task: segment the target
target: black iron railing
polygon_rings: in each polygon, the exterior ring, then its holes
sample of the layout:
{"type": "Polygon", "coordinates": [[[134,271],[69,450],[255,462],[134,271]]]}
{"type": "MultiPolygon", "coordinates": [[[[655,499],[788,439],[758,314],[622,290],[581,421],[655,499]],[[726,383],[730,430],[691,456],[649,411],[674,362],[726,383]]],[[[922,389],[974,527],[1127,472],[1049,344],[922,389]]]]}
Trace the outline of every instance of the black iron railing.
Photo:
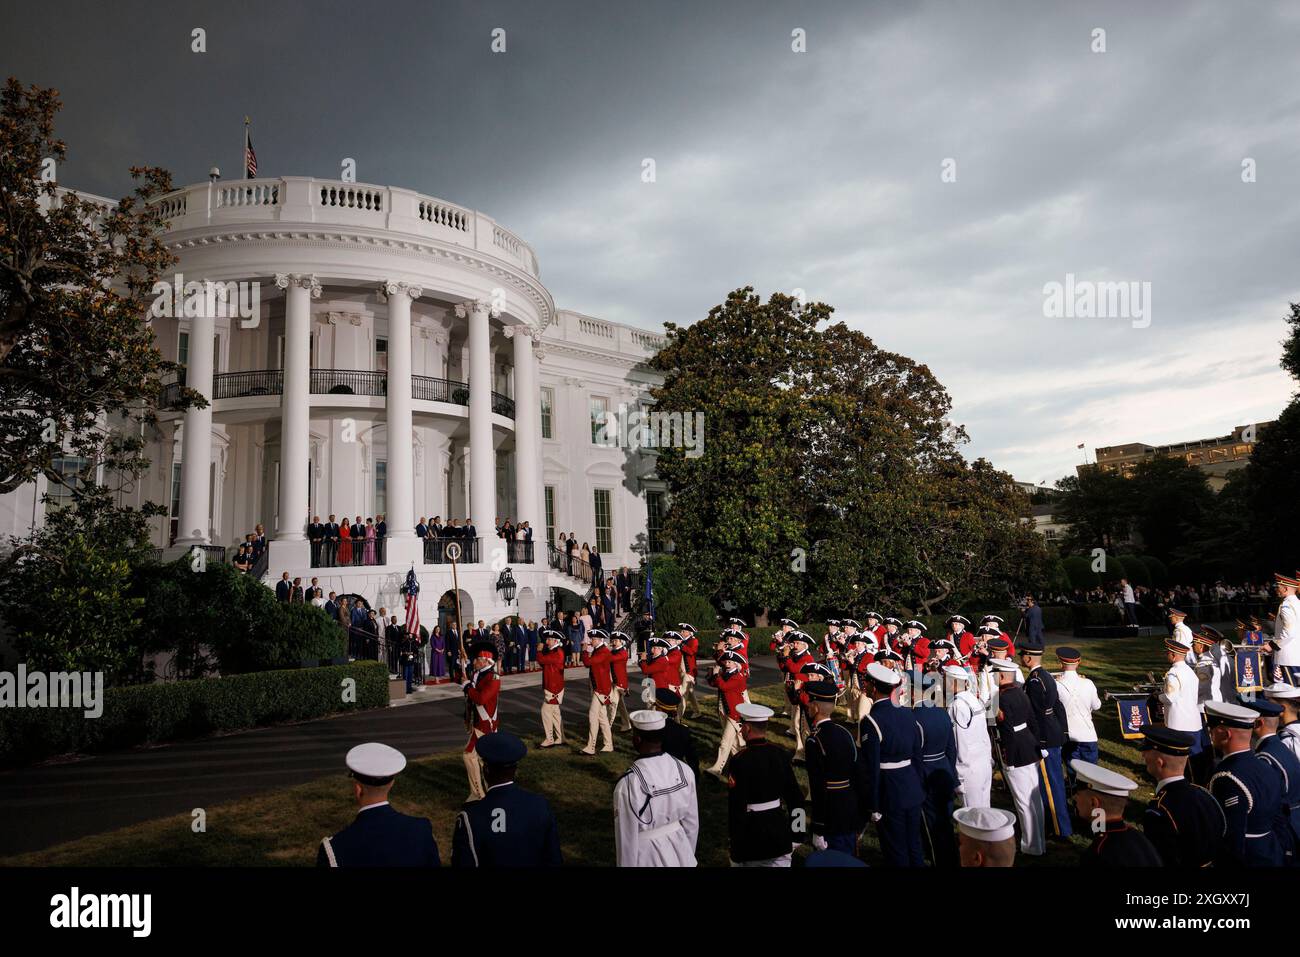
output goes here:
{"type": "MultiPolygon", "coordinates": [[[[383,372],[360,370],[315,369],[310,369],[310,393],[317,395],[356,395],[382,397],[386,395],[387,375],[383,372]]],[[[222,399],[283,394],[283,370],[257,370],[217,374],[213,380],[213,399],[222,399]]],[[[415,400],[442,402],[468,406],[470,391],[467,383],[456,380],[414,375],[412,379],[412,395],[415,400]]],[[[185,381],[183,373],[173,381],[164,384],[161,398],[162,408],[173,407],[179,399],[185,381]]],[[[514,399],[494,391],[491,395],[493,413],[512,418],[516,415],[514,399]]]]}
{"type": "Polygon", "coordinates": [[[531,564],[534,560],[534,542],[513,540],[506,540],[508,562],[518,564],[531,564]]]}
{"type": "Polygon", "coordinates": [[[221,399],[252,396],[279,395],[283,390],[283,370],[261,370],[247,372],[225,373],[214,376],[213,389],[214,399],[221,399]]]}
{"type": "Polygon", "coordinates": [[[446,402],[464,405],[468,405],[468,385],[460,381],[416,375],[412,375],[412,399],[424,401],[446,402]]]}
{"type": "Polygon", "coordinates": [[[329,394],[375,396],[385,396],[387,379],[385,373],[372,371],[320,369],[312,369],[310,373],[310,390],[312,394],[329,394]]]}
{"type": "Polygon", "coordinates": [[[550,567],[590,584],[592,580],[592,569],[590,563],[581,559],[579,551],[576,549],[571,552],[559,549],[554,545],[548,543],[548,560],[550,567]]]}
{"type": "Polygon", "coordinates": [[[451,545],[459,546],[459,554],[456,560],[458,564],[469,564],[479,562],[481,540],[476,538],[425,537],[424,542],[424,560],[426,564],[448,564],[452,561],[448,550],[451,545]]]}
{"type": "Polygon", "coordinates": [[[492,395],[492,411],[497,414],[511,418],[514,418],[515,412],[515,405],[514,400],[493,390],[492,395]]]}

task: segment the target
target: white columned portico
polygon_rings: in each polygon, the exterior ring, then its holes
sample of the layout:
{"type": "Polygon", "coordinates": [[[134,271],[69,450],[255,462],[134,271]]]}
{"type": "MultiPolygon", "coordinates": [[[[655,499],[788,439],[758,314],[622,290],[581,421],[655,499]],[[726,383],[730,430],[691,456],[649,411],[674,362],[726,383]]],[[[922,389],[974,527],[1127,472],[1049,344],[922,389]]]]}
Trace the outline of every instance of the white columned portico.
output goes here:
{"type": "Polygon", "coordinates": [[[505,335],[513,339],[515,422],[515,446],[518,520],[528,520],[533,530],[534,564],[545,561],[546,525],[541,487],[540,434],[540,392],[538,388],[533,330],[526,325],[506,327],[505,335]]]}
{"type": "Polygon", "coordinates": [[[189,355],[185,371],[185,386],[203,395],[207,403],[204,408],[191,407],[186,411],[182,433],[181,485],[176,545],[188,547],[210,543],[211,445],[214,357],[214,318],[210,315],[197,315],[191,319],[189,355]]]}
{"type": "Polygon", "coordinates": [[[309,564],[309,549],[305,533],[308,509],[310,402],[310,299],[320,297],[322,287],[314,275],[277,274],[275,280],[278,287],[286,290],[285,332],[281,405],[280,478],[277,524],[272,559],[276,564],[297,567],[309,564]]]}
{"type": "Polygon", "coordinates": [[[382,287],[388,303],[388,359],[386,408],[387,454],[387,523],[386,564],[423,563],[423,555],[419,553],[420,544],[415,534],[414,475],[412,448],[413,423],[411,305],[423,293],[421,288],[407,283],[389,282],[382,287]]]}
{"type": "MultiPolygon", "coordinates": [[[[492,422],[493,373],[490,340],[490,303],[477,299],[456,306],[456,316],[468,320],[469,370],[470,468],[470,495],[469,514],[479,538],[490,544],[495,534],[496,506],[496,474],[492,422]]],[[[481,558],[487,560],[485,553],[481,558]]]]}

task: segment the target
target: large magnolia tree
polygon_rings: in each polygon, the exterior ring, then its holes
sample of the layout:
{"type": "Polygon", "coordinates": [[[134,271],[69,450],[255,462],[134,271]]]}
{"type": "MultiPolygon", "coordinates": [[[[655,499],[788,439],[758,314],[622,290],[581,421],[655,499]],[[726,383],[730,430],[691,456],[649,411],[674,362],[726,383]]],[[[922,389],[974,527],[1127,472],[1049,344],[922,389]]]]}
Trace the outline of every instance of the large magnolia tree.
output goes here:
{"type": "Polygon", "coordinates": [[[651,363],[666,379],[654,395],[658,411],[704,412],[704,454],[692,459],[676,448],[661,450],[657,468],[673,499],[665,528],[692,586],[722,606],[744,608],[762,622],[770,612],[861,614],[873,605],[913,614],[955,607],[967,599],[1002,597],[1037,582],[1046,563],[1041,544],[1025,518],[1029,503],[1009,477],[982,460],[968,465],[958,450],[967,435],[949,422],[950,398],[926,366],[878,348],[868,337],[830,320],[831,307],[775,294],[765,303],[746,287],[732,293],[703,320],[686,328],[668,324],[668,343],[651,363]]]}
{"type": "Polygon", "coordinates": [[[160,239],[165,221],[149,200],[171,189],[168,173],[156,168],[132,168],[138,187],[129,195],[108,208],[57,187],[57,173],[67,149],[54,133],[54,118],[60,104],[56,90],[24,86],[10,77],[0,97],[0,493],[11,491],[41,475],[79,495],[86,483],[53,466],[57,456],[76,455],[108,475],[132,477],[141,467],[139,428],[120,428],[123,420],[151,418],[161,395],[163,378],[172,370],[155,347],[153,331],[145,321],[154,298],[153,286],[173,261],[160,239]]]}

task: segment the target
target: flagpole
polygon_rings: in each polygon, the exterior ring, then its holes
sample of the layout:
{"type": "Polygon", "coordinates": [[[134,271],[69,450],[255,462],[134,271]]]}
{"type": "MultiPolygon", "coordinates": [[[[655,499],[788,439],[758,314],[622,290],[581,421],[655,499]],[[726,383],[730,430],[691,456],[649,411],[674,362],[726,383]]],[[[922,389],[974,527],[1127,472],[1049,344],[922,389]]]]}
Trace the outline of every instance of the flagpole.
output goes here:
{"type": "Polygon", "coordinates": [[[250,140],[250,118],[246,115],[244,120],[245,130],[245,148],[243,156],[243,179],[248,180],[248,155],[250,140]]]}

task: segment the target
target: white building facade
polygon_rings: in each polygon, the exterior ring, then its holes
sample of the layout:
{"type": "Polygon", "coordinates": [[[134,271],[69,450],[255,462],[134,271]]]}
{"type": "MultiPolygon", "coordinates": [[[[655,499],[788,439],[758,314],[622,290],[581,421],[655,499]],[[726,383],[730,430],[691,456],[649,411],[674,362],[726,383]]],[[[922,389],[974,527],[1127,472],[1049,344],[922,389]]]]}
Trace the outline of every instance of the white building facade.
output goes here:
{"type": "MultiPolygon", "coordinates": [[[[234,548],[260,523],[268,540],[267,580],[316,577],[326,592],[360,594],[375,607],[402,608],[398,590],[413,566],[421,583],[421,619],[431,624],[454,579],[444,545],[416,535],[420,519],[474,525],[478,548],[464,542],[456,570],[463,621],[493,620],[511,613],[539,619],[554,588],[582,594],[586,583],[551,567],[547,550],[563,532],[600,549],[605,572],[639,564],[638,549],[653,545],[666,500],[653,471],[654,455],[614,443],[593,427],[593,417],[646,407],[649,389],[661,380],[645,366],[663,337],[556,308],[530,245],[482,213],[403,189],[298,177],[191,185],[159,200],[170,221],[164,240],[178,261],[153,324],[161,353],[184,367],[184,385],[210,399],[207,408],[160,412],[158,427],[146,433],[152,465],[135,496],[169,505],[169,518],[156,521],[155,543],[176,553],[196,545],[234,548]],[[385,519],[387,535],[372,564],[340,563],[308,542],[310,521],[385,519]],[[505,519],[532,524],[534,546],[507,549],[494,530],[505,519]],[[511,602],[496,587],[507,565],[518,587],[511,602]]],[[[21,535],[44,520],[44,479],[0,498],[0,535],[21,535]]]]}

